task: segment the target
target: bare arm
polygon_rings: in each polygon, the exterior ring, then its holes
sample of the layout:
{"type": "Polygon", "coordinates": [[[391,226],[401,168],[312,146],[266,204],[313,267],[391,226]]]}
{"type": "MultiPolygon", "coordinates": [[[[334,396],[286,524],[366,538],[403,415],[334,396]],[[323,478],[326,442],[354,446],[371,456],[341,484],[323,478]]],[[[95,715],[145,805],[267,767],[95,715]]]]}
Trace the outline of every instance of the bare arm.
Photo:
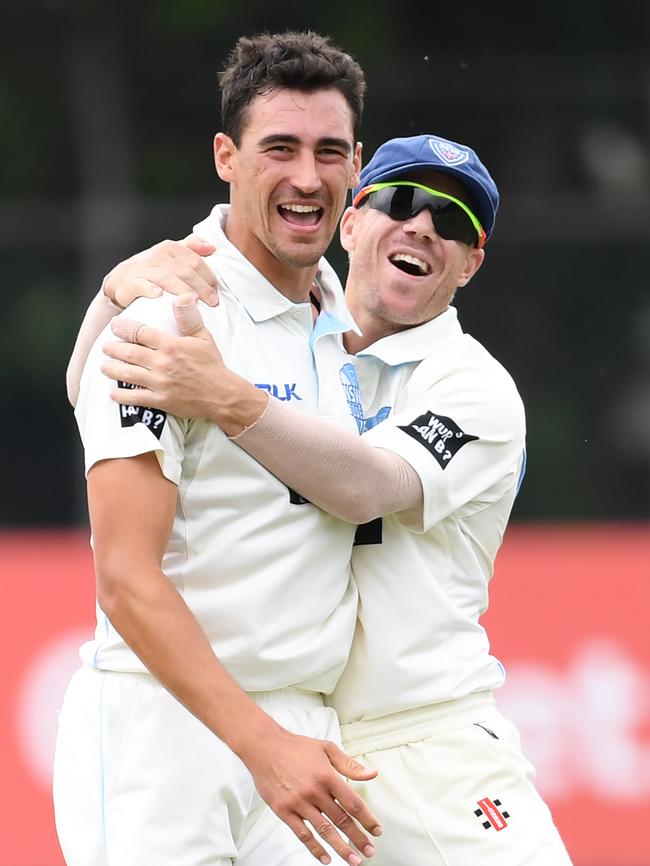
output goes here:
{"type": "MultiPolygon", "coordinates": [[[[112,378],[138,385],[143,390],[113,391],[114,399],[158,408],[188,417],[208,417],[286,484],[328,512],[353,523],[362,523],[387,514],[422,507],[423,497],[419,476],[407,461],[391,451],[373,447],[361,438],[333,423],[304,415],[274,400],[226,367],[209,333],[203,327],[195,304],[185,296],[174,304],[181,330],[193,336],[180,338],[167,335],[147,326],[138,328],[138,345],[111,342],[104,350],[113,360],[105,363],[101,369],[112,378]]],[[[124,340],[131,340],[137,323],[123,319],[115,323],[114,332],[124,340]]]]}
{"type": "Polygon", "coordinates": [[[165,290],[176,295],[192,291],[211,305],[217,305],[216,278],[201,257],[214,253],[214,247],[192,234],[183,241],[164,241],[118,264],[106,277],[99,292],[93,299],[84,317],[66,372],[66,385],[69,402],[75,407],[78,398],[81,375],[89,352],[96,339],[112,318],[138,297],[157,297],[165,290]]]}
{"type": "Polygon", "coordinates": [[[112,318],[120,312],[120,308],[111,302],[101,289],[93,299],[86,312],[71,355],[66,372],[66,386],[68,399],[72,406],[75,407],[79,394],[79,387],[83,368],[93,343],[112,318]]]}
{"type": "Polygon", "coordinates": [[[241,742],[229,736],[222,708],[253,717],[263,728],[267,723],[264,715],[236,684],[217,660],[205,635],[179,593],[161,569],[162,556],[168,541],[175,512],[177,487],[162,475],[155,454],[151,452],[136,457],[101,461],[90,470],[88,477],[88,500],[94,547],[98,602],[117,630],[154,676],[186,707],[235,750],[241,749],[241,742]]]}
{"type": "Polygon", "coordinates": [[[304,823],[308,821],[350,864],[359,864],[359,857],[334,829],[334,824],[343,830],[360,850],[372,853],[371,843],[350,815],[373,833],[379,828],[376,819],[344,782],[339,772],[356,779],[368,779],[376,775],[345,755],[334,744],[290,734],[261,710],[230,676],[214,654],[209,641],[182,598],[160,567],[175,513],[176,487],[161,474],[155,454],[147,453],[137,457],[100,461],[88,474],[88,498],[94,544],[99,604],[120,634],[148,668],[170,692],[240,757],[252,773],[260,794],[322,863],[327,854],[304,823]]]}

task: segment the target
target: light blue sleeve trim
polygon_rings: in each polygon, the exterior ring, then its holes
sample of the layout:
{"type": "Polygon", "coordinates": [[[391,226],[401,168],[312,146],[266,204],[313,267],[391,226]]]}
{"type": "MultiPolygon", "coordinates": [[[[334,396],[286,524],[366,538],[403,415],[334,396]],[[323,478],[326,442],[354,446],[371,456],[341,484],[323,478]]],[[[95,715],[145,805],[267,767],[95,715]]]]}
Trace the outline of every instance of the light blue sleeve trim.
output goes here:
{"type": "Polygon", "coordinates": [[[108,618],[105,613],[103,615],[104,634],[100,641],[98,641],[94,654],[93,658],[92,667],[95,669],[99,669],[98,662],[98,656],[100,652],[105,644],[108,638],[109,634],[109,625],[108,618]]]}
{"type": "Polygon", "coordinates": [[[524,447],[521,466],[518,480],[516,488],[515,495],[518,494],[523,482],[526,473],[527,463],[527,452],[524,447]]]}
{"type": "Polygon", "coordinates": [[[102,845],[104,853],[104,858],[107,863],[108,861],[106,838],[105,794],[105,772],[104,749],[105,745],[104,740],[104,695],[105,679],[103,676],[100,687],[99,708],[99,774],[100,796],[101,822],[101,827],[102,845]]]}

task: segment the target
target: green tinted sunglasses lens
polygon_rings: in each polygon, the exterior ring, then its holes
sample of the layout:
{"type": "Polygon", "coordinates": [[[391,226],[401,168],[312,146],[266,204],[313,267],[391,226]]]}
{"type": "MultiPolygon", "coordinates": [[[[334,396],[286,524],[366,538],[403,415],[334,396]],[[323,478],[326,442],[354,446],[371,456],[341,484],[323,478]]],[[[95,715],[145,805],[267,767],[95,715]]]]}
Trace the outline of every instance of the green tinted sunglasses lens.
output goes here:
{"type": "Polygon", "coordinates": [[[425,208],[430,212],[435,230],[443,239],[459,241],[469,245],[482,246],[484,235],[479,223],[474,216],[475,223],[469,213],[469,209],[465,210],[456,200],[421,187],[404,183],[382,186],[374,190],[370,186],[367,201],[369,206],[386,214],[396,221],[405,221],[415,216],[425,208]]]}

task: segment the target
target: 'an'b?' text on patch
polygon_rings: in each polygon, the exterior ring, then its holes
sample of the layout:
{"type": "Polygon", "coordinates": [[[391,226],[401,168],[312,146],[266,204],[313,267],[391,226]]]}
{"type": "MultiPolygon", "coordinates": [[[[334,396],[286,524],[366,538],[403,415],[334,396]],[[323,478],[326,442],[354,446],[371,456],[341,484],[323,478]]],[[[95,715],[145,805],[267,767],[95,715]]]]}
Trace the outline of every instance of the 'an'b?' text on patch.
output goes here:
{"type": "Polygon", "coordinates": [[[449,417],[432,412],[428,412],[419,416],[412,422],[399,428],[413,438],[429,451],[436,459],[443,470],[447,467],[456,453],[467,443],[479,439],[479,437],[465,432],[449,417]]]}

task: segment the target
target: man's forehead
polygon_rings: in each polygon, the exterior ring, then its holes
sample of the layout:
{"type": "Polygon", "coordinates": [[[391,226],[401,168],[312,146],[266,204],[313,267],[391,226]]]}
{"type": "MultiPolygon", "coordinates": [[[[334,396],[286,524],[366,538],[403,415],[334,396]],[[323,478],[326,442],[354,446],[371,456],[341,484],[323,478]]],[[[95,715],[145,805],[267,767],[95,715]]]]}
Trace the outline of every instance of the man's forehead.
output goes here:
{"type": "Polygon", "coordinates": [[[345,140],[351,147],[354,143],[354,124],[352,111],[343,94],[337,88],[326,88],[313,91],[304,91],[286,88],[278,88],[256,96],[248,105],[242,132],[251,134],[256,138],[270,136],[268,135],[316,139],[336,138],[345,140]]]}

